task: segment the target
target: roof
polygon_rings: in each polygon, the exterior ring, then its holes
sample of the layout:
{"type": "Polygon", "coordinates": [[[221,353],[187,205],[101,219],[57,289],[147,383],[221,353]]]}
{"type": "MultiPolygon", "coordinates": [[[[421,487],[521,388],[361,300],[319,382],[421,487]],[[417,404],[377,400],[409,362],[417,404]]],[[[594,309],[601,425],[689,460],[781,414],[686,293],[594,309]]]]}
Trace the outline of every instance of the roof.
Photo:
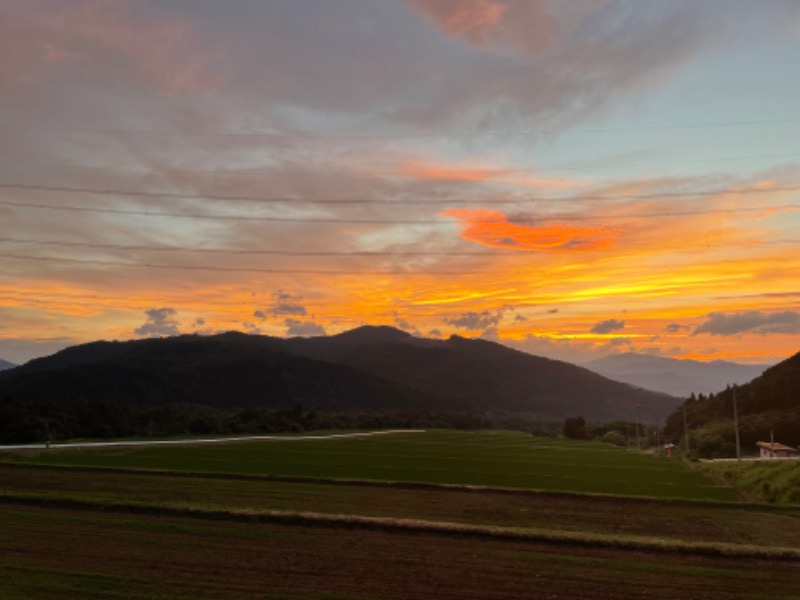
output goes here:
{"type": "Polygon", "coordinates": [[[776,452],[781,451],[786,452],[786,451],[795,453],[799,450],[793,447],[778,443],[768,442],[763,442],[759,441],[756,445],[760,448],[776,452]]]}

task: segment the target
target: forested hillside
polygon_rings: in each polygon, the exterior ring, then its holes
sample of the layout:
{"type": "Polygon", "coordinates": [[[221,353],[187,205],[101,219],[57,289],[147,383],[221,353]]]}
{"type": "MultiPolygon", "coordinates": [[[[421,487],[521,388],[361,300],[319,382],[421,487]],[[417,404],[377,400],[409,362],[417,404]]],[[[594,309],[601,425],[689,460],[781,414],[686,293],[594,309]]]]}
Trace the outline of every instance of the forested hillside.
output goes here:
{"type": "Polygon", "coordinates": [[[575,365],[528,355],[491,342],[454,337],[447,340],[420,339],[389,327],[363,327],[337,336],[287,339],[232,333],[209,336],[186,336],[125,342],[98,342],[74,347],[0,374],[0,410],[4,410],[9,423],[19,419],[21,413],[29,422],[47,421],[50,431],[75,432],[83,418],[77,409],[64,413],[64,406],[96,406],[93,410],[107,413],[109,422],[115,422],[114,415],[152,413],[161,407],[181,405],[205,406],[228,411],[239,409],[283,410],[300,405],[312,410],[329,412],[358,411],[399,414],[444,412],[478,416],[515,414],[540,421],[551,421],[582,414],[587,420],[631,419],[637,412],[644,420],[664,416],[678,403],[675,398],[612,381],[575,365]]]}
{"type": "Polygon", "coordinates": [[[735,446],[733,402],[735,394],[739,419],[740,438],[743,452],[754,453],[756,441],[769,441],[771,431],[776,441],[795,446],[800,445],[800,352],[792,357],[768,369],[760,376],[745,385],[728,388],[715,394],[690,398],[668,418],[665,431],[667,437],[682,444],[684,435],[683,412],[685,408],[691,448],[701,456],[710,457],[735,456],[735,446]]]}

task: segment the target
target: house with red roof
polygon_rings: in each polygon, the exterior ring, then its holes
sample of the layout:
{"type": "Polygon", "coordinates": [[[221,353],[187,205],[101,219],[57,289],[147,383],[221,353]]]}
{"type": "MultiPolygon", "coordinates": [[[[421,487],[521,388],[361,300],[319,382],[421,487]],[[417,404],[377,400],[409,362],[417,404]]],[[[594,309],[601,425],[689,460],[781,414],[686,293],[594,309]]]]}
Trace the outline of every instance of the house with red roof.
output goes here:
{"type": "Polygon", "coordinates": [[[798,449],[793,447],[775,442],[762,442],[760,441],[756,443],[760,450],[760,459],[773,459],[798,458],[798,449]]]}

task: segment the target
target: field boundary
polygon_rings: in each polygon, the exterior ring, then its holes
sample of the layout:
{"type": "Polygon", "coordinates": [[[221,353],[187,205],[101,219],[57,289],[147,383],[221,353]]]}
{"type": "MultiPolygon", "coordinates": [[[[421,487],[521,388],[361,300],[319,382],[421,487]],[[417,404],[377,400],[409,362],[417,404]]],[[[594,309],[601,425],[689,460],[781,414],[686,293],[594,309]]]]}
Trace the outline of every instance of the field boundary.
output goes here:
{"type": "Polygon", "coordinates": [[[634,504],[663,504],[675,506],[707,507],[734,510],[800,514],[800,506],[736,501],[730,501],[661,497],[641,495],[624,495],[529,488],[517,488],[474,485],[368,479],[311,477],[303,476],[213,472],[81,465],[67,465],[6,461],[0,460],[0,468],[37,469],[97,473],[140,475],[202,479],[230,480],[310,484],[340,486],[350,486],[455,492],[488,493],[559,498],[594,498],[619,501],[634,504]]]}
{"type": "Polygon", "coordinates": [[[120,447],[177,446],[205,445],[260,441],[303,441],[326,440],[341,438],[370,437],[384,435],[408,433],[423,433],[427,430],[419,429],[392,429],[363,432],[317,435],[263,435],[234,437],[174,439],[158,440],[139,440],[100,442],[72,442],[12,445],[0,446],[0,452],[26,450],[68,449],[120,447]]]}
{"type": "Polygon", "coordinates": [[[490,539],[497,539],[571,546],[593,547],[708,556],[723,558],[749,558],[800,562],[800,548],[769,548],[758,546],[724,543],[690,542],[671,539],[636,536],[617,536],[553,530],[472,525],[458,523],[355,515],[271,510],[224,510],[180,505],[112,502],[69,496],[54,496],[0,492],[0,504],[31,506],[59,509],[223,521],[279,524],[291,526],[338,528],[490,539]]]}

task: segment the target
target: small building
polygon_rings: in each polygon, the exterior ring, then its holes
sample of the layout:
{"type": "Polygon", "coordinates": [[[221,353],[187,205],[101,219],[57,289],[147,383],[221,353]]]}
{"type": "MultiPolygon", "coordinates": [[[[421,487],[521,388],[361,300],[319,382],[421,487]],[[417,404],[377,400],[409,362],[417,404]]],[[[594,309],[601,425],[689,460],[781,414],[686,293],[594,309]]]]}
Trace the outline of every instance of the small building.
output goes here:
{"type": "Polygon", "coordinates": [[[760,459],[798,458],[798,449],[782,444],[774,442],[762,442],[760,441],[756,443],[760,450],[760,459]]]}

